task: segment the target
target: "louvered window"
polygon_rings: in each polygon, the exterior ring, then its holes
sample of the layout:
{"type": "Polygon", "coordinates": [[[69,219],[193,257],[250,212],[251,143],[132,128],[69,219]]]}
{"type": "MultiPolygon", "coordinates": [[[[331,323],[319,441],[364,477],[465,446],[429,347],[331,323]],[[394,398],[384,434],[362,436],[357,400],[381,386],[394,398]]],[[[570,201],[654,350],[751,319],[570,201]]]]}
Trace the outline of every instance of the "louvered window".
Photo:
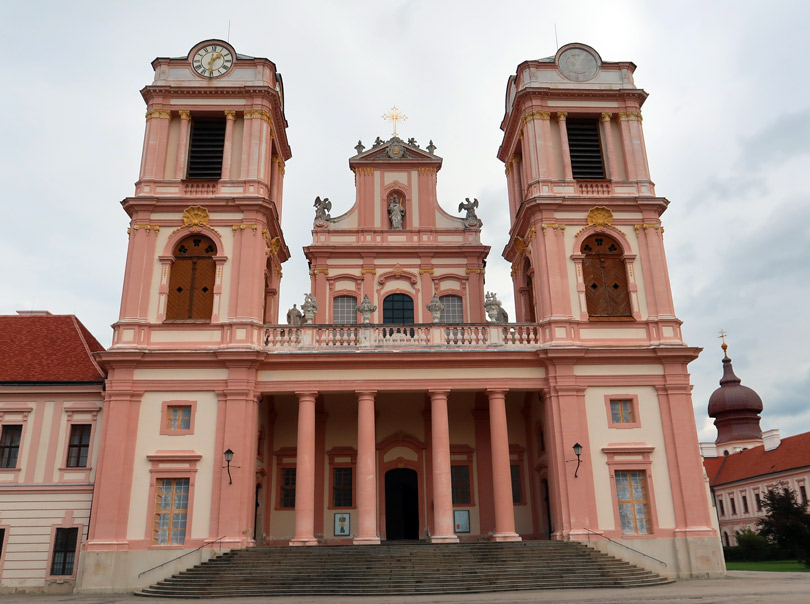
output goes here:
{"type": "Polygon", "coordinates": [[[621,247],[614,239],[602,234],[587,237],[582,246],[583,260],[583,275],[585,287],[585,294],[588,313],[591,319],[632,318],[632,313],[628,291],[626,271],[621,247]]]}
{"type": "Polygon", "coordinates": [[[599,132],[599,125],[597,119],[570,119],[566,123],[573,178],[577,180],[586,179],[605,179],[605,174],[599,132]]]}
{"type": "Polygon", "coordinates": [[[215,280],[215,265],[213,257],[216,253],[216,247],[210,239],[201,235],[192,235],[179,242],[175,248],[174,259],[171,270],[166,317],[167,320],[180,320],[193,319],[210,320],[213,307],[213,292],[215,280]]]}
{"type": "Polygon", "coordinates": [[[217,180],[221,178],[226,119],[195,119],[192,123],[189,148],[187,179],[200,179],[217,180]]]}

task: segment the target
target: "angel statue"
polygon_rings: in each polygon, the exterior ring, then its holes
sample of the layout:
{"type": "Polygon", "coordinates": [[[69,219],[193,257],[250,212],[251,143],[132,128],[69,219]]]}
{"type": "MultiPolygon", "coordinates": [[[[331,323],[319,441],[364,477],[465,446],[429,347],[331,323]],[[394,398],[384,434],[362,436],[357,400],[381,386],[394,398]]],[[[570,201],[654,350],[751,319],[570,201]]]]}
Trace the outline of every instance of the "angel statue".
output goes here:
{"type": "Polygon", "coordinates": [[[332,205],[331,201],[327,198],[322,199],[318,196],[315,200],[314,205],[315,209],[315,221],[330,221],[331,217],[329,213],[331,211],[332,205]]]}
{"type": "Polygon", "coordinates": [[[464,218],[465,227],[474,228],[479,228],[482,224],[476,213],[476,209],[479,205],[479,201],[475,197],[472,203],[469,198],[465,198],[465,202],[460,203],[458,209],[459,213],[463,210],[467,212],[464,218]]]}

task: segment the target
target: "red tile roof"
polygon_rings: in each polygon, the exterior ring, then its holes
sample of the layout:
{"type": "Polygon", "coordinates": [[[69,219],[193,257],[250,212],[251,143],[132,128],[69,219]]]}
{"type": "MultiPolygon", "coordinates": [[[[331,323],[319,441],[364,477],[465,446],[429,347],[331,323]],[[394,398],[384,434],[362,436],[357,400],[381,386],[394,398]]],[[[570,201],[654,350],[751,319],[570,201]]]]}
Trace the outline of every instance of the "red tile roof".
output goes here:
{"type": "Polygon", "coordinates": [[[763,445],[725,456],[704,459],[704,466],[712,486],[720,485],[774,473],[810,466],[810,432],[783,438],[778,448],[766,452],[763,445]]]}
{"type": "Polygon", "coordinates": [[[0,383],[7,382],[102,382],[106,375],[91,354],[105,349],[74,315],[28,315],[24,316],[0,316],[0,383]]]}

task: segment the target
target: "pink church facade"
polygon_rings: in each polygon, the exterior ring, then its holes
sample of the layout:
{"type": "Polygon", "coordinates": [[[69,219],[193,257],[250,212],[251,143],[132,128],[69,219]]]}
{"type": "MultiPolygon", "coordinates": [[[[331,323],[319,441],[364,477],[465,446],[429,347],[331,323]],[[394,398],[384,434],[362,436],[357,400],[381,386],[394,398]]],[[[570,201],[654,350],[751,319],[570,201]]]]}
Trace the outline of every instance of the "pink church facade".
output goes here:
{"type": "Polygon", "coordinates": [[[511,229],[504,255],[512,264],[517,318],[509,324],[497,298],[484,290],[486,247],[481,243],[476,199],[459,205],[462,216],[452,216],[440,207],[435,185],[444,160],[412,139],[378,140],[349,159],[357,190],[354,207],[332,218],[328,199],[316,200],[312,243],[303,250],[310,263],[311,290],[300,310],[290,309],[287,325],[277,323],[282,265],[290,256],[281,227],[285,164],[290,158],[282,79],[272,61],[240,55],[224,41],[210,40],[194,46],[185,57],[154,59],[155,80],[142,91],[147,107],[143,155],[134,195],[121,202],[131,219],[121,310],[110,349],[97,355],[107,374],[92,513],[81,549],[77,585],[83,591],[127,590],[144,586],[226,548],[336,544],[374,546],[382,541],[417,539],[440,545],[467,540],[580,539],[669,577],[721,575],[724,567],[697,442],[687,365],[699,352],[683,343],[668,280],[660,217],[669,201],[656,195],[648,171],[639,112],[647,94],[635,86],[630,62],[605,62],[587,45],[567,45],[548,59],[523,62],[508,82],[500,157],[506,168],[511,229]]]}

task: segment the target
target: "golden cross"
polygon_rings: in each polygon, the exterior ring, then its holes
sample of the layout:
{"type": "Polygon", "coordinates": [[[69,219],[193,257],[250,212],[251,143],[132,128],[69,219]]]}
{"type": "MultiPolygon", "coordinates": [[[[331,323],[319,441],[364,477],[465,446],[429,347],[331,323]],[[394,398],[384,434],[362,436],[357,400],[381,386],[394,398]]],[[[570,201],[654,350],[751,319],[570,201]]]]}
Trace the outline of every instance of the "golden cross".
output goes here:
{"type": "Polygon", "coordinates": [[[393,122],[393,136],[396,137],[398,136],[397,129],[397,121],[403,121],[407,120],[407,116],[401,113],[396,106],[393,106],[390,112],[382,115],[382,118],[387,121],[393,122]]]}

